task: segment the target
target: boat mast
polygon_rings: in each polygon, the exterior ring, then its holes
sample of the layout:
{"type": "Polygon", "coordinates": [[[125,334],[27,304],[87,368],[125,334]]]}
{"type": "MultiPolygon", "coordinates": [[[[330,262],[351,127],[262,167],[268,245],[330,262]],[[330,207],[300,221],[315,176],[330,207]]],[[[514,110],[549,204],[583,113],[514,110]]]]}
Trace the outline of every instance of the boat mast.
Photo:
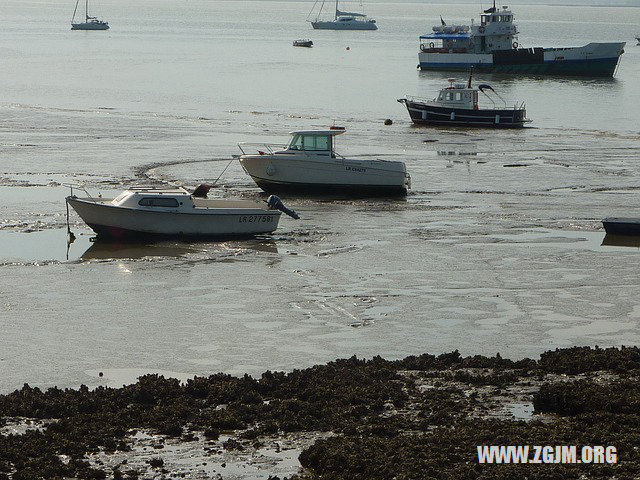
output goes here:
{"type": "Polygon", "coordinates": [[[73,24],[75,17],[76,11],[77,13],[77,9],[79,2],[79,0],[77,0],[76,3],[74,10],[74,13],[73,14],[71,23],[73,24]]]}
{"type": "MultiPolygon", "coordinates": [[[[322,0],[320,7],[316,16],[316,22],[318,21],[324,5],[324,1],[326,0],[322,0]]],[[[309,18],[313,12],[319,0],[315,0],[314,4],[307,17],[307,21],[309,21],[309,18]]]]}
{"type": "Polygon", "coordinates": [[[85,12],[86,20],[84,21],[88,22],[89,18],[88,11],[88,0],[85,0],[85,12]]]}
{"type": "Polygon", "coordinates": [[[336,0],[335,16],[335,20],[337,20],[338,16],[338,0],[336,0]]]}

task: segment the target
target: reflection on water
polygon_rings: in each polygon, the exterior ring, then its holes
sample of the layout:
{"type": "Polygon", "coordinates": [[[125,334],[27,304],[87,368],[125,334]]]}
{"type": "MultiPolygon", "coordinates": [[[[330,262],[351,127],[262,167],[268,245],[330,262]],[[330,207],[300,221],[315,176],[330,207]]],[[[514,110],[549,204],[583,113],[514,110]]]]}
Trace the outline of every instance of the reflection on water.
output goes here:
{"type": "Polygon", "coordinates": [[[39,262],[77,260],[81,257],[82,253],[89,248],[91,244],[90,239],[93,233],[87,232],[76,232],[74,241],[70,245],[67,241],[67,228],[58,228],[56,229],[48,229],[29,233],[10,231],[0,231],[0,244],[2,248],[0,252],[0,262],[5,263],[39,262]]]}
{"type": "Polygon", "coordinates": [[[631,247],[640,248],[640,236],[614,235],[606,234],[602,242],[602,246],[610,246],[627,247],[631,247]]]}
{"type": "Polygon", "coordinates": [[[243,240],[218,242],[209,240],[205,241],[196,241],[182,242],[178,240],[173,240],[134,242],[116,242],[95,237],[91,239],[92,245],[79,257],[83,260],[128,259],[133,260],[154,257],[176,258],[192,254],[202,254],[208,257],[220,255],[227,255],[232,252],[252,250],[257,252],[278,253],[277,245],[273,240],[266,238],[258,238],[243,240]]]}
{"type": "Polygon", "coordinates": [[[91,230],[74,231],[70,242],[66,228],[56,228],[27,233],[11,231],[0,231],[0,264],[17,263],[31,263],[76,261],[80,260],[139,259],[151,257],[176,258],[191,254],[203,254],[207,256],[227,255],[231,252],[244,251],[251,251],[265,253],[278,253],[277,243],[268,237],[257,237],[252,239],[221,242],[206,241],[202,242],[182,242],[174,240],[169,241],[128,243],[99,240],[91,230]]]}
{"type": "Polygon", "coordinates": [[[596,251],[610,251],[616,247],[640,246],[640,245],[634,245],[629,238],[636,238],[640,243],[640,237],[630,237],[612,240],[603,239],[603,234],[600,232],[544,229],[540,228],[515,234],[499,234],[487,236],[486,238],[497,239],[499,244],[511,244],[542,245],[553,246],[559,248],[565,248],[596,251]]]}
{"type": "Polygon", "coordinates": [[[79,257],[84,260],[123,259],[141,259],[147,257],[179,257],[197,251],[185,246],[172,244],[158,243],[120,243],[105,241],[95,240],[89,248],[79,257]]]}

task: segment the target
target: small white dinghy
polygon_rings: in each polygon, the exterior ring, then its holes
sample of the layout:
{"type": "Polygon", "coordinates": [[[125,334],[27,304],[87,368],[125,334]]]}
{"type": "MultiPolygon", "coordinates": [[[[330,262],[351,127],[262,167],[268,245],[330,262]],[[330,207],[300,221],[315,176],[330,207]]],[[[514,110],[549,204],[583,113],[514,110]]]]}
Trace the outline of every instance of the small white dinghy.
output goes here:
{"type": "Polygon", "coordinates": [[[96,198],[89,195],[85,198],[80,198],[73,194],[73,188],[70,196],[66,196],[66,203],[72,207],[87,225],[101,237],[121,239],[132,237],[158,236],[165,237],[210,237],[215,238],[246,237],[274,232],[277,228],[281,213],[284,212],[293,217],[298,218],[295,212],[286,208],[278,197],[270,196],[265,205],[251,200],[212,199],[205,198],[210,186],[201,184],[192,195],[183,188],[163,188],[131,187],[113,199],[96,198]]]}

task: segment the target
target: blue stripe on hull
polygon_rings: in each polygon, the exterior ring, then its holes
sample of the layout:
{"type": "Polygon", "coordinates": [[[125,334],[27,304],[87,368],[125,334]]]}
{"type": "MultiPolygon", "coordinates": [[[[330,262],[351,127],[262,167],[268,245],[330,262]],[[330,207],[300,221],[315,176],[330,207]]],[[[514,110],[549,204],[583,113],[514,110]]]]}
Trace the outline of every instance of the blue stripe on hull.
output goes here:
{"type": "Polygon", "coordinates": [[[497,65],[489,64],[459,63],[430,63],[422,62],[419,66],[421,70],[437,70],[468,71],[472,66],[476,72],[526,74],[581,76],[606,77],[612,77],[618,62],[618,57],[612,58],[584,60],[547,61],[547,62],[540,64],[497,65]]]}

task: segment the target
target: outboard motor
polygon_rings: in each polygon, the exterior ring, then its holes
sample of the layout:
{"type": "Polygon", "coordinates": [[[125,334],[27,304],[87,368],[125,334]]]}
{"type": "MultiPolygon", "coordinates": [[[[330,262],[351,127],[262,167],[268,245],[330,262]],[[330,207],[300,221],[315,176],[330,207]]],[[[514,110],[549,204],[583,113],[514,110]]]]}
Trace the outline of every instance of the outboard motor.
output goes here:
{"type": "Polygon", "coordinates": [[[300,219],[299,215],[293,210],[286,207],[278,196],[274,195],[270,195],[266,202],[268,206],[272,209],[277,209],[281,211],[291,217],[295,219],[300,219]]]}
{"type": "Polygon", "coordinates": [[[209,191],[212,187],[212,185],[204,184],[199,184],[192,194],[193,197],[203,198],[207,198],[208,193],[209,191]]]}

